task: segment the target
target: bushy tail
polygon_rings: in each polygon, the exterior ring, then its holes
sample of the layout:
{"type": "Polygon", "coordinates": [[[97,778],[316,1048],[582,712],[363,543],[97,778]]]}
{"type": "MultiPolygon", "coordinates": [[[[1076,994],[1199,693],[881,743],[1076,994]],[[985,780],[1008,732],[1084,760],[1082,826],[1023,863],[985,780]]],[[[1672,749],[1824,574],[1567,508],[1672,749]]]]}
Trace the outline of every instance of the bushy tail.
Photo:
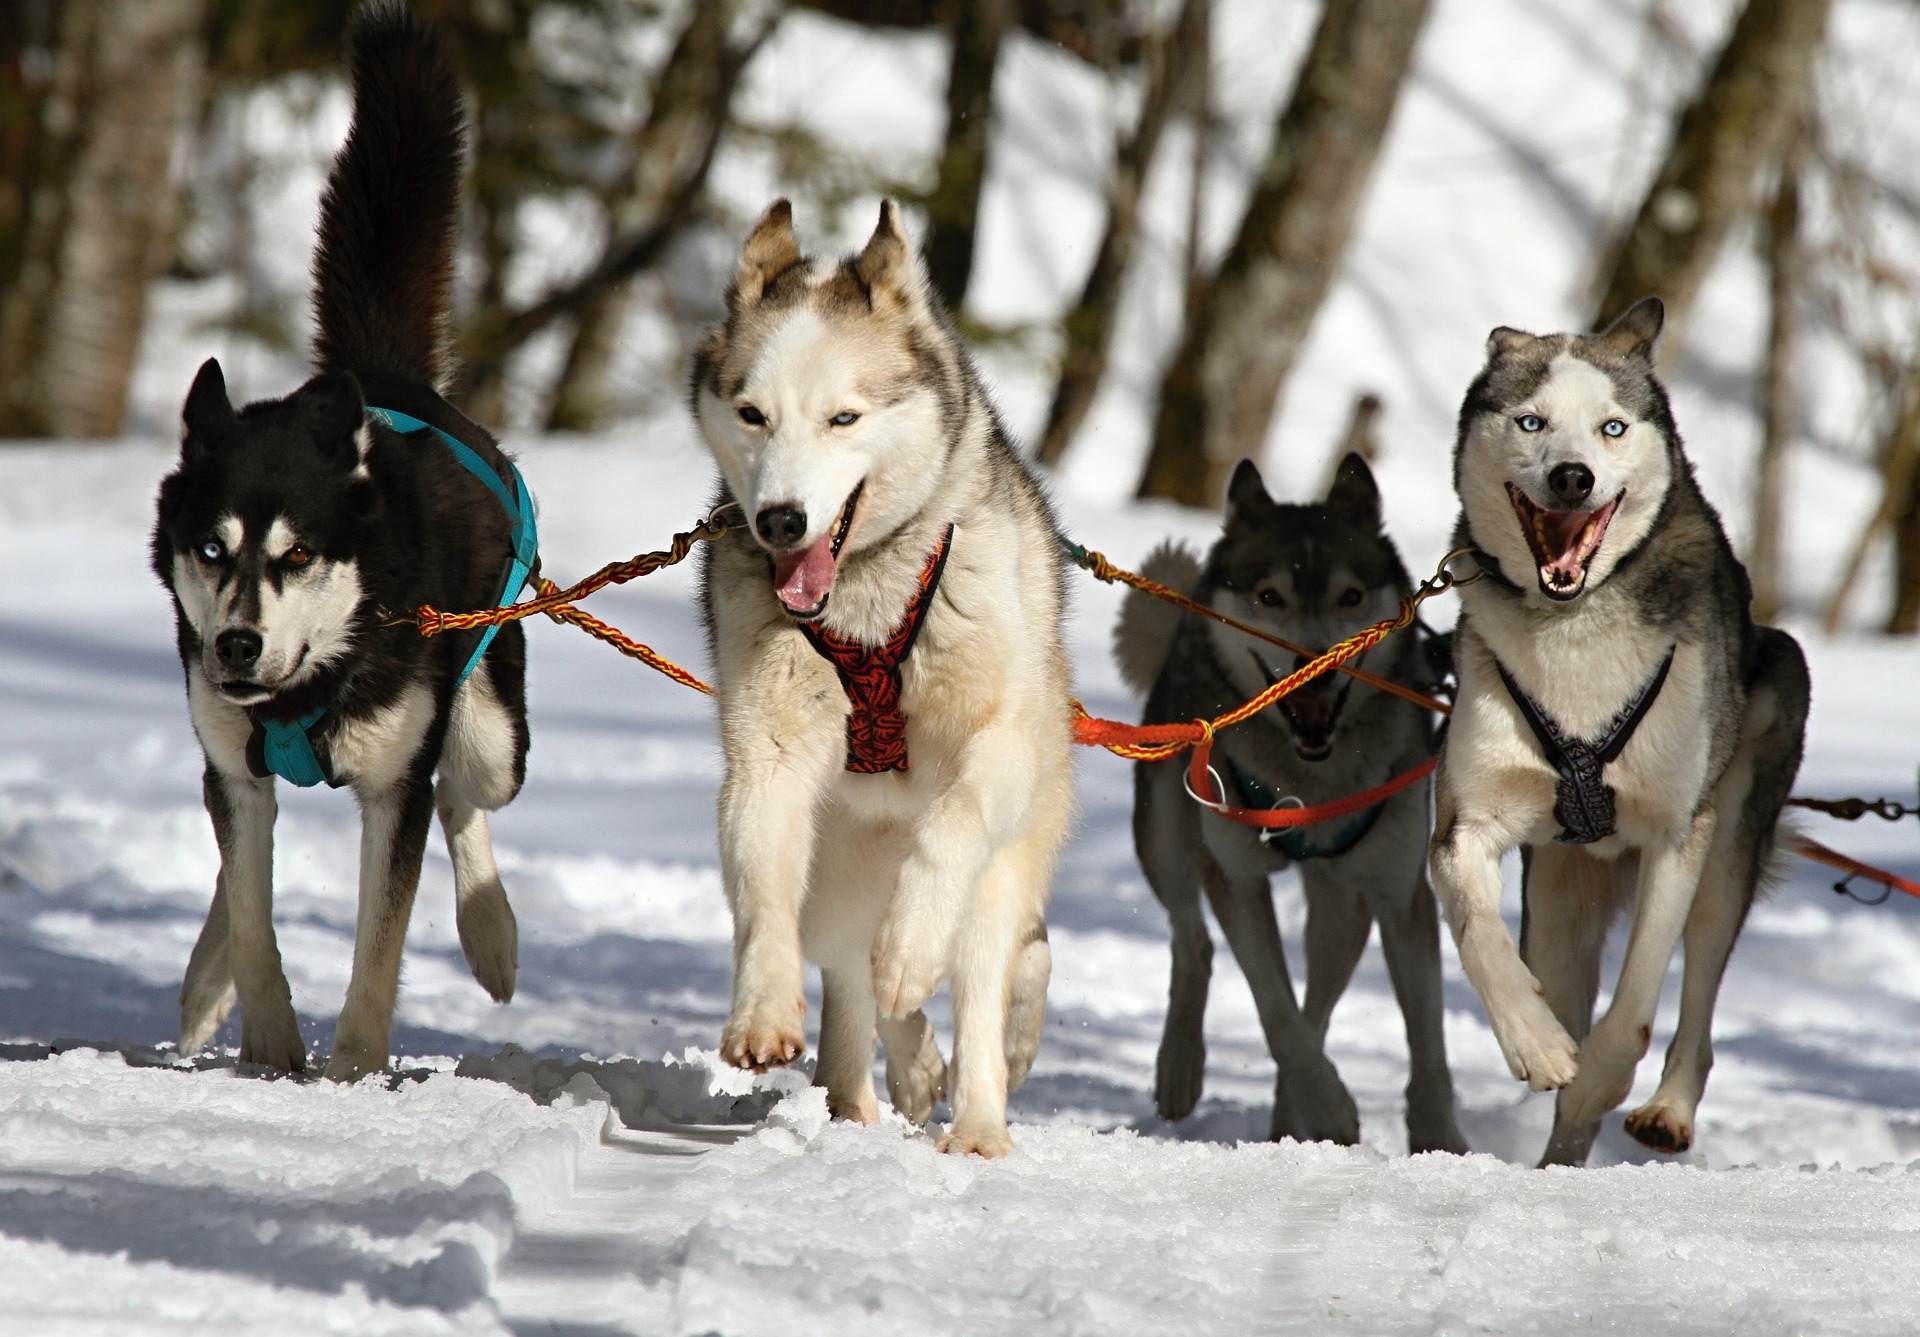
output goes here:
{"type": "MultiPolygon", "coordinates": [[[[1113,637],[1113,655],[1123,680],[1141,694],[1149,692],[1165,665],[1182,615],[1181,609],[1154,596],[1130,588],[1125,597],[1113,637]]],[[[1184,545],[1170,539],[1156,548],[1142,565],[1141,574],[1190,598],[1197,594],[1203,569],[1199,557],[1184,545]]]]}
{"type": "Polygon", "coordinates": [[[315,257],[316,361],[322,370],[381,371],[444,390],[453,369],[449,337],[449,312],[464,144],[464,102],[457,71],[438,31],[414,17],[403,0],[373,0],[354,17],[348,37],[354,108],[348,137],[335,161],[322,199],[318,249],[315,257]]]}

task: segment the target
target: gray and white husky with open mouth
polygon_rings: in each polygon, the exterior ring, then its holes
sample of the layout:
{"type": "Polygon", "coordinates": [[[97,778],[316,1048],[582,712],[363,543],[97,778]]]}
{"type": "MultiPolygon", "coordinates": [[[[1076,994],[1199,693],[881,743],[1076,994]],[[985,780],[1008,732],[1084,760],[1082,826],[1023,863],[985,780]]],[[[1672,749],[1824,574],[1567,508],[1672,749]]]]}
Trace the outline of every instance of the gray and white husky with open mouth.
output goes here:
{"type": "Polygon", "coordinates": [[[1487,577],[1464,588],[1456,646],[1460,693],[1438,772],[1430,872],[1462,959],[1513,1074],[1537,1090],[1560,1090],[1545,1163],[1584,1163],[1603,1116],[1628,1096],[1676,943],[1685,938],[1685,970],[1679,1020],[1658,1091],[1625,1121],[1631,1135],[1661,1152],[1687,1149],[1711,1060],[1710,1020],[1723,970],[1774,848],[1775,825],[1800,763],[1809,689],[1804,656],[1790,635],[1752,622],[1748,579],[1693,475],[1652,360],[1664,307],[1648,297],[1599,334],[1535,336],[1508,328],[1492,331],[1487,365],[1469,389],[1460,416],[1454,476],[1463,507],[1455,544],[1474,546],[1487,577]],[[1635,908],[1625,957],[1608,1011],[1593,1021],[1602,948],[1611,923],[1629,903],[1635,908]],[[1500,856],[1518,845],[1527,852],[1520,951],[1500,918],[1500,856]]]}
{"type": "Polygon", "coordinates": [[[1064,555],[1045,498],[1010,446],[965,351],[939,307],[890,201],[858,256],[815,261],[800,254],[786,201],[775,203],[744,243],[726,312],[695,360],[693,410],[744,525],[708,549],[703,592],[714,654],[725,771],[719,803],[720,858],[735,927],[733,995],[721,1051],[731,1063],[758,1068],[790,1062],[804,1048],[803,956],[822,967],[823,998],[817,1077],[836,1116],[870,1122],[879,1116],[872,1076],[875,1029],[886,1049],[888,1091],[897,1110],[923,1124],[947,1087],[947,1069],[920,1006],[950,979],[955,1032],[948,1150],[994,1156],[1007,1152],[1006,1094],[1024,1078],[1039,1043],[1050,960],[1043,921],[1051,870],[1070,821],[1072,710],[1061,624],[1064,555]]]}

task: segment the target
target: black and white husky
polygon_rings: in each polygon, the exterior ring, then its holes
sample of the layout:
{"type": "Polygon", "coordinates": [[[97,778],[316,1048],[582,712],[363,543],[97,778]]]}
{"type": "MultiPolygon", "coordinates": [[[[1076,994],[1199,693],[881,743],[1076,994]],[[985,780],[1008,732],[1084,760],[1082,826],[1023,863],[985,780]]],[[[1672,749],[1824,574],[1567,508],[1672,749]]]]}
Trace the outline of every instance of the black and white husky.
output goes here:
{"type": "MultiPolygon", "coordinates": [[[[1425,781],[1345,819],[1270,834],[1230,822],[1198,804],[1186,790],[1186,758],[1137,764],[1133,830],[1141,866],[1171,922],[1173,958],[1169,1010],[1158,1057],[1155,1096],[1161,1118],[1185,1119],[1201,1095],[1205,1056],[1203,1024],[1213,949],[1201,906],[1203,891],[1251,987],[1268,1044],[1278,1066],[1271,1135],[1355,1143],[1359,1133],[1356,1105],[1323,1048],[1328,1021],[1376,922],[1410,1042],[1407,1125],[1410,1150],[1463,1151],[1444,1043],[1438,917],[1422,868],[1429,832],[1425,781]],[[1305,1002],[1296,999],[1275,917],[1269,875],[1297,862],[1307,899],[1305,1002]]],[[[1156,550],[1144,573],[1216,610],[1308,648],[1326,647],[1396,613],[1411,584],[1381,521],[1379,492],[1363,459],[1347,456],[1324,503],[1285,506],[1270,499],[1252,462],[1241,463],[1230,484],[1224,533],[1203,561],[1175,545],[1156,550]]],[[[1218,737],[1212,760],[1230,806],[1270,810],[1288,800],[1313,806],[1373,788],[1427,760],[1434,746],[1431,718],[1420,708],[1345,675],[1330,672],[1218,737]]],[[[1217,717],[1295,669],[1295,659],[1267,643],[1136,592],[1129,594],[1115,634],[1115,654],[1124,677],[1147,697],[1146,724],[1217,717]]],[[[1428,690],[1433,672],[1414,637],[1392,639],[1361,658],[1365,669],[1428,690]]]]}
{"type": "Polygon", "coordinates": [[[1600,334],[1535,336],[1503,327],[1491,333],[1486,367],[1468,390],[1459,421],[1454,476],[1463,507],[1455,544],[1476,546],[1486,578],[1464,588],[1456,644],[1460,695],[1438,773],[1431,873],[1468,977],[1479,992],[1511,1072],[1537,1090],[1560,1089],[1546,1163],[1584,1163],[1602,1116],[1627,1098],[1676,943],[1686,943],[1679,1023],[1657,1093],[1625,1121],[1630,1134],[1661,1152],[1687,1149],[1711,1060],[1710,1019],[1726,962],[1770,858],[1777,819],[1799,766],[1810,690],[1804,658],[1790,635],[1752,622],[1749,584],[1689,466],[1652,358],[1664,308],[1648,297],[1600,334]],[[1610,1007],[1593,1022],[1602,947],[1613,919],[1632,903],[1632,933],[1610,1007]],[[1500,856],[1519,845],[1528,852],[1520,952],[1500,917],[1500,856]]]}
{"type": "Polygon", "coordinates": [[[244,1060],[286,1071],[304,1071],[307,1058],[271,924],[275,778],[351,787],[362,809],[359,908],[352,975],[325,1075],[347,1081],[385,1067],[403,944],[432,814],[437,806],[454,862],[459,936],[475,977],[499,1001],[512,996],[517,958],[517,926],[495,869],[486,812],[512,800],[523,781],[526,746],[523,632],[511,623],[487,642],[474,632],[428,639],[395,618],[424,603],[455,611],[488,606],[517,593],[531,558],[531,508],[516,471],[488,434],[448,406],[437,392],[452,372],[445,335],[462,162],[463,106],[460,82],[440,40],[396,2],[366,7],[351,27],[354,122],[326,187],[315,263],[318,375],[286,398],[232,408],[217,361],[203,365],[185,404],[181,462],[160,486],[153,567],[173,595],[191,718],[207,759],[203,789],[222,858],[214,899],[181,988],[181,1051],[192,1052],[210,1039],[238,999],[244,1060]]]}

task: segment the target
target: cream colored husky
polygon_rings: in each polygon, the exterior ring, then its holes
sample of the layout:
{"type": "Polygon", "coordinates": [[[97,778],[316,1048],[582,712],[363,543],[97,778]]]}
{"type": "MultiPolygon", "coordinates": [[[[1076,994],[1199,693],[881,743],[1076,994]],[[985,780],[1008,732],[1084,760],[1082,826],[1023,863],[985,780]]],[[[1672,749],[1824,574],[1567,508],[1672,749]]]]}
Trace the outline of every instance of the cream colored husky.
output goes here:
{"type": "Polygon", "coordinates": [[[726,773],[719,800],[720,858],[735,927],[732,1005],[721,1048],[730,1063],[758,1068],[790,1062],[804,1047],[803,955],[823,969],[818,1077],[835,1115],[868,1123],[879,1115],[872,1076],[875,1029],[886,1047],[888,1090],[896,1110],[923,1124],[948,1086],[948,1072],[920,1006],[950,979],[955,1033],[951,1086],[953,1123],[940,1149],[999,1157],[1011,1149],[1005,1102],[1030,1067],[1040,1039],[1050,961],[1043,918],[1052,868],[1071,819],[1070,680],[1061,636],[1062,550],[1044,497],[1011,448],[966,353],[938,305],[890,200],[863,251],[844,260],[810,260],[798,250],[785,200],[774,203],[744,244],[722,324],[697,356],[691,395],[699,424],[746,524],[712,548],[702,590],[713,642],[726,773]]]}

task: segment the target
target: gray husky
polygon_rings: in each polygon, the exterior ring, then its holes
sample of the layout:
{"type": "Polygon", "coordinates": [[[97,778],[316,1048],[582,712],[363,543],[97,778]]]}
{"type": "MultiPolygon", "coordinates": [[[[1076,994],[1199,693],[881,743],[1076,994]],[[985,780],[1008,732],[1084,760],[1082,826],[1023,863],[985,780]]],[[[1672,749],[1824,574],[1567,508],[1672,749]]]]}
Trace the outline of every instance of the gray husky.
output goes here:
{"type": "MultiPolygon", "coordinates": [[[[1357,1107],[1322,1048],[1330,1012],[1346,986],[1376,921],[1404,1018],[1411,1056],[1407,1119],[1410,1150],[1467,1150],[1457,1126],[1443,1034],[1438,916],[1422,870],[1428,832],[1428,784],[1420,783],[1353,817],[1263,836],[1201,807],[1187,791],[1185,758],[1137,765],[1133,835],[1142,868],[1171,919],[1173,961],[1170,1006],[1157,1064],[1155,1102],[1163,1119],[1184,1119],[1200,1098],[1204,1065],[1203,1021],[1213,948],[1200,906],[1203,889],[1252,989],[1266,1038],[1279,1067],[1271,1135],[1354,1143],[1358,1137],[1357,1107]],[[1304,1009],[1295,999],[1274,914],[1268,876],[1298,862],[1306,890],[1308,976],[1304,1009]]],[[[1381,526],[1379,493],[1364,460],[1349,454],[1323,504],[1275,504],[1250,461],[1241,463],[1230,484],[1224,533],[1202,564],[1182,548],[1164,546],[1148,560],[1145,573],[1208,606],[1310,649],[1327,646],[1395,613],[1409,590],[1408,574],[1381,526]]],[[[1218,737],[1212,760],[1231,806],[1269,809],[1294,798],[1312,806],[1372,788],[1430,758],[1435,743],[1429,718],[1420,708],[1345,675],[1330,672],[1218,737]]],[[[1116,632],[1115,654],[1124,677],[1147,696],[1146,723],[1217,717],[1297,667],[1293,657],[1267,643],[1136,592],[1129,595],[1116,632]]],[[[1427,657],[1414,637],[1402,635],[1372,649],[1360,662],[1373,673],[1423,689],[1433,684],[1427,657]]]]}
{"type": "Polygon", "coordinates": [[[1559,1089],[1554,1128],[1542,1163],[1583,1164],[1603,1115],[1628,1097],[1675,944],[1687,945],[1679,1024],[1656,1095],[1626,1119],[1627,1131],[1656,1151],[1685,1151],[1712,1058],[1709,1029],[1720,978],[1773,849],[1776,821],[1799,766],[1809,694],[1806,662],[1791,636],[1751,621],[1749,583],[1689,466],[1652,358],[1664,307],[1648,297],[1600,334],[1535,336],[1503,327],[1490,334],[1487,365],[1468,390],[1459,420],[1454,479],[1463,506],[1455,544],[1473,545],[1487,577],[1464,589],[1457,638],[1459,700],[1438,773],[1431,873],[1468,977],[1479,992],[1511,1072],[1536,1090],[1559,1089]],[[1635,906],[1622,972],[1606,1014],[1593,1022],[1603,941],[1619,910],[1635,906]],[[1500,918],[1500,856],[1519,845],[1528,852],[1520,951],[1500,918]]]}

